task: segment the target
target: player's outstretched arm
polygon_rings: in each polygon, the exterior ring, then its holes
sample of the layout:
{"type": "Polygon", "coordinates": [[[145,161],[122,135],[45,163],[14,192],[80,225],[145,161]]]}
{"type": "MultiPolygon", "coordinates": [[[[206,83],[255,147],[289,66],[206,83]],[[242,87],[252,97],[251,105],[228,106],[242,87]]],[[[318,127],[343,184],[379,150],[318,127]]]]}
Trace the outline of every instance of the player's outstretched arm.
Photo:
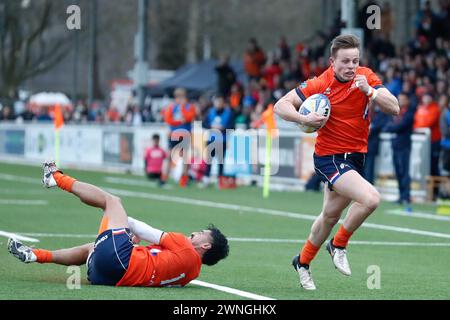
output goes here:
{"type": "Polygon", "coordinates": [[[303,102],[294,89],[293,89],[280,99],[277,102],[274,107],[274,112],[284,120],[304,125],[318,128],[322,126],[323,122],[326,117],[319,115],[315,113],[311,113],[306,116],[299,114],[297,110],[298,110],[303,102]]]}
{"type": "Polygon", "coordinates": [[[141,240],[146,241],[153,244],[160,244],[160,241],[164,233],[163,231],[156,229],[145,223],[141,221],[135,219],[131,217],[128,217],[128,224],[131,232],[141,240]]]}

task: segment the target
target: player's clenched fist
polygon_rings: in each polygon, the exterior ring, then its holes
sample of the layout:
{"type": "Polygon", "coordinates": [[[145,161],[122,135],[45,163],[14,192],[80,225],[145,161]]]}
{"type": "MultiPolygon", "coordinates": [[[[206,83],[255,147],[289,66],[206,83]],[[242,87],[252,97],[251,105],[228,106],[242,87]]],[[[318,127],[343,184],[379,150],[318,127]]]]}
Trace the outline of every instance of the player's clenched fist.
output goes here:
{"type": "Polygon", "coordinates": [[[370,86],[368,83],[366,76],[362,75],[356,75],[354,80],[355,82],[355,86],[361,91],[366,94],[369,92],[371,87],[370,86]]]}

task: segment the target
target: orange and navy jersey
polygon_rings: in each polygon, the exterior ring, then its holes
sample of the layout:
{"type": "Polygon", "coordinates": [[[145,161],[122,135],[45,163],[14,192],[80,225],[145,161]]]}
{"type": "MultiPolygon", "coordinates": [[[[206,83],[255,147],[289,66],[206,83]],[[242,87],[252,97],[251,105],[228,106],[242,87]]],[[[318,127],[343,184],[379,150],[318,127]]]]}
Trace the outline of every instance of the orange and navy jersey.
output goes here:
{"type": "MultiPolygon", "coordinates": [[[[325,126],[319,130],[315,147],[315,153],[319,156],[323,156],[351,152],[356,152],[367,153],[369,126],[368,108],[369,102],[368,97],[356,87],[354,80],[346,82],[341,82],[335,78],[333,68],[330,66],[327,70],[318,77],[306,81],[295,89],[300,98],[304,101],[310,96],[318,93],[326,95],[330,101],[331,107],[331,114],[325,126]]],[[[382,82],[378,77],[371,69],[364,67],[358,67],[356,71],[356,75],[363,75],[367,77],[368,84],[376,89],[382,87],[382,82]]]]}
{"type": "Polygon", "coordinates": [[[164,112],[164,121],[170,126],[170,130],[174,131],[178,129],[184,129],[190,131],[192,127],[192,123],[195,119],[196,115],[196,109],[193,104],[187,103],[189,104],[182,105],[176,104],[172,104],[167,107],[164,112]]]}
{"type": "Polygon", "coordinates": [[[200,273],[202,263],[201,258],[194,248],[189,240],[183,234],[170,232],[164,234],[159,245],[143,246],[138,246],[133,249],[127,271],[122,278],[117,284],[117,286],[142,286],[146,287],[179,286],[184,286],[196,278],[200,273]]]}

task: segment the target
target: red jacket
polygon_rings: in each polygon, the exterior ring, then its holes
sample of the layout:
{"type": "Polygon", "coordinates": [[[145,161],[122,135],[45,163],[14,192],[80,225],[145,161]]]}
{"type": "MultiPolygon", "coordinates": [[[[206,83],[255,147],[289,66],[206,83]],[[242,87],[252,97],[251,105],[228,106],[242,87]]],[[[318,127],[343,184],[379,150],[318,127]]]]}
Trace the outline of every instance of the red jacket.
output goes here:
{"type": "Polygon", "coordinates": [[[414,123],[414,129],[421,128],[430,128],[431,132],[431,143],[437,142],[441,140],[440,121],[440,111],[439,106],[436,102],[432,102],[427,105],[420,104],[415,114],[414,123]]]}

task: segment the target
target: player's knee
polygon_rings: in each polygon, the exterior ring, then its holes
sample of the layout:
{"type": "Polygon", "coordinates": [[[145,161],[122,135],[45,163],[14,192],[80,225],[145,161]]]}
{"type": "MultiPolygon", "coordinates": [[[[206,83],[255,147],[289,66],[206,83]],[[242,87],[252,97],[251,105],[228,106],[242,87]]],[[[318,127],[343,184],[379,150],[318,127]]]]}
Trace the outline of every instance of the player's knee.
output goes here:
{"type": "Polygon", "coordinates": [[[376,210],[380,203],[381,199],[380,195],[378,191],[375,190],[367,194],[363,203],[364,206],[368,208],[370,212],[373,212],[375,210],[376,210]]]}
{"type": "Polygon", "coordinates": [[[118,197],[111,194],[107,194],[106,196],[106,200],[107,204],[121,204],[121,198],[118,197]]]}

